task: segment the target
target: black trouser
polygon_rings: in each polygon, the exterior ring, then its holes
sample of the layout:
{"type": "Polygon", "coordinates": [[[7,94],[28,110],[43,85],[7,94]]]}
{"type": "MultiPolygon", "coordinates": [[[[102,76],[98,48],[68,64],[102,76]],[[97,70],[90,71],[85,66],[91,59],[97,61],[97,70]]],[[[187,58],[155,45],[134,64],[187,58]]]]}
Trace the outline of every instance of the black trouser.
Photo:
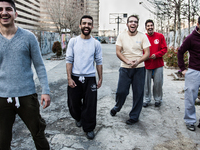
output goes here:
{"type": "Polygon", "coordinates": [[[37,94],[34,94],[26,96],[22,97],[19,97],[19,100],[20,106],[18,109],[15,105],[15,100],[16,99],[12,98],[13,102],[12,103],[8,103],[6,98],[0,98],[0,150],[10,150],[10,146],[12,138],[12,130],[13,124],[15,120],[15,115],[18,114],[19,116],[24,122],[30,131],[34,141],[37,150],[49,150],[49,144],[45,136],[44,132],[46,125],[45,121],[44,120],[41,116],[39,110],[40,105],[37,98],[37,94]]]}
{"type": "Polygon", "coordinates": [[[119,70],[119,77],[118,86],[116,94],[116,104],[114,108],[115,111],[119,112],[124,104],[127,96],[129,93],[130,85],[132,85],[133,99],[132,109],[129,114],[130,119],[137,121],[138,121],[140,113],[142,109],[144,92],[145,76],[145,69],[144,67],[138,68],[122,68],[122,66],[119,70]]]}
{"type": "Polygon", "coordinates": [[[87,132],[93,131],[96,125],[96,119],[97,101],[97,95],[96,78],[94,77],[85,77],[85,81],[86,82],[82,83],[78,80],[80,78],[78,77],[72,76],[72,78],[75,82],[77,86],[74,88],[72,88],[68,86],[68,105],[70,113],[73,118],[78,121],[82,120],[82,126],[84,131],[87,132]]]}

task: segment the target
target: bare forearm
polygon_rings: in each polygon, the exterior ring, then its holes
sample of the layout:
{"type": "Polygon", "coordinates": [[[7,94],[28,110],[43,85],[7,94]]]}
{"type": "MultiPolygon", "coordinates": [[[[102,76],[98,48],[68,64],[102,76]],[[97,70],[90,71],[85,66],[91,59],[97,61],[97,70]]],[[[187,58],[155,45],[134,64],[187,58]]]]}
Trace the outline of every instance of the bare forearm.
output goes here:
{"type": "Polygon", "coordinates": [[[127,60],[121,52],[117,52],[116,54],[118,58],[122,61],[127,64],[128,62],[128,58],[127,60]]]}
{"type": "Polygon", "coordinates": [[[133,65],[133,62],[129,60],[126,58],[125,57],[121,52],[122,52],[122,47],[121,47],[117,45],[116,46],[116,54],[119,59],[128,65],[133,65]]]}
{"type": "Polygon", "coordinates": [[[103,68],[102,65],[98,65],[96,66],[99,79],[103,80],[102,79],[103,68]]]}
{"type": "Polygon", "coordinates": [[[68,80],[71,79],[72,69],[72,64],[71,63],[67,63],[66,66],[67,76],[68,80]]]}
{"type": "Polygon", "coordinates": [[[97,88],[98,90],[101,86],[102,82],[102,74],[103,70],[102,72],[103,68],[102,70],[102,65],[98,65],[96,66],[97,70],[99,79],[97,84],[97,88]]]}
{"type": "Polygon", "coordinates": [[[139,62],[140,63],[148,59],[150,54],[149,49],[150,48],[145,48],[144,51],[144,55],[138,60],[139,62]]]}
{"type": "Polygon", "coordinates": [[[76,87],[77,86],[75,82],[74,81],[71,76],[72,72],[72,66],[74,66],[70,63],[67,63],[66,66],[67,73],[68,85],[72,88],[76,87]]]}

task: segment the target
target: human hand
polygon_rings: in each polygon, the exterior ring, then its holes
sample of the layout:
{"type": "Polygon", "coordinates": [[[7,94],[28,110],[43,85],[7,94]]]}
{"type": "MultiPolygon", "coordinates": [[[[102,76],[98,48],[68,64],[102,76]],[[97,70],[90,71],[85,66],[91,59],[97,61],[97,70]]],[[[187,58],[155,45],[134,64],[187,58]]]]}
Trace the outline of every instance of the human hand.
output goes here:
{"type": "Polygon", "coordinates": [[[75,82],[73,81],[75,80],[69,79],[68,80],[68,85],[72,88],[76,87],[77,86],[75,82]]]}
{"type": "Polygon", "coordinates": [[[41,106],[42,104],[44,110],[46,108],[50,105],[51,99],[50,101],[50,96],[47,94],[42,94],[41,97],[41,106]],[[43,102],[45,102],[44,106],[43,106],[43,102]]]}
{"type": "Polygon", "coordinates": [[[185,75],[187,71],[188,70],[184,70],[183,72],[182,70],[182,75],[185,76],[185,75]]]}
{"type": "Polygon", "coordinates": [[[138,66],[139,62],[140,61],[136,60],[131,62],[133,62],[133,66],[132,64],[131,68],[136,68],[138,66]]]}
{"type": "Polygon", "coordinates": [[[133,61],[127,60],[126,64],[130,66],[130,67],[134,64],[133,61]]]}
{"type": "Polygon", "coordinates": [[[152,54],[150,58],[152,59],[156,59],[156,55],[154,54],[152,54]]]}
{"type": "Polygon", "coordinates": [[[101,87],[102,83],[102,79],[99,79],[97,86],[97,90],[98,89],[101,87]]]}

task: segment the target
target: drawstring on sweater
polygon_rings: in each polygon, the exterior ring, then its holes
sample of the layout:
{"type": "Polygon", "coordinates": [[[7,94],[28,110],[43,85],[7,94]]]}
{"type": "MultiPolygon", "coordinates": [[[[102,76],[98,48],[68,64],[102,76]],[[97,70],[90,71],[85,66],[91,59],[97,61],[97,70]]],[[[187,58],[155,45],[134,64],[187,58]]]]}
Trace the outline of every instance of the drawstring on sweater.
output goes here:
{"type": "MultiPolygon", "coordinates": [[[[17,97],[15,97],[15,101],[16,103],[15,105],[18,109],[20,107],[19,98],[17,97]]],[[[10,96],[7,100],[8,103],[12,103],[13,101],[11,97],[10,96]]]]}

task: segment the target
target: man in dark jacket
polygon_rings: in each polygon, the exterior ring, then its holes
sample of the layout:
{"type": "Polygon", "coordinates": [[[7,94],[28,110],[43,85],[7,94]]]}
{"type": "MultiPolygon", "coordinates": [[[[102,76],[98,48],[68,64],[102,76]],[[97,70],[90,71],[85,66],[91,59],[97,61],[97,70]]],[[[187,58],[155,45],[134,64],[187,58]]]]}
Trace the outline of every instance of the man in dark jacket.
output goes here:
{"type": "Polygon", "coordinates": [[[195,107],[195,101],[198,96],[198,94],[200,83],[200,36],[200,18],[199,16],[197,25],[195,29],[184,41],[178,51],[178,64],[181,70],[183,75],[185,76],[185,89],[184,87],[185,93],[185,114],[184,119],[188,130],[195,131],[196,116],[195,107]],[[184,54],[187,50],[188,51],[190,55],[189,62],[189,66],[188,70],[186,70],[184,62],[184,54]]]}

